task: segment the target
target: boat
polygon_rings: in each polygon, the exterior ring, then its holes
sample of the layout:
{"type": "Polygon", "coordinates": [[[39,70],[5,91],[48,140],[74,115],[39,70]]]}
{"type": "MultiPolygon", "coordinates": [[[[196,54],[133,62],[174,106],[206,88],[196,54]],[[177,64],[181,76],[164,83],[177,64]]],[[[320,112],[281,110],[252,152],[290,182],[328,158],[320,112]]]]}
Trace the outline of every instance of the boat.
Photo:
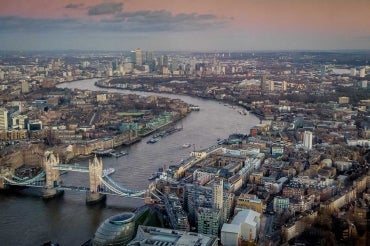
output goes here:
{"type": "Polygon", "coordinates": [[[68,173],[68,171],[64,170],[62,171],[60,171],[60,175],[63,175],[68,173]]]}
{"type": "Polygon", "coordinates": [[[120,154],[124,156],[124,155],[128,155],[128,153],[124,151],[120,151],[120,154]]]}
{"type": "Polygon", "coordinates": [[[147,140],[147,144],[153,144],[157,142],[158,142],[158,138],[154,138],[150,139],[148,142],[147,140]]]}
{"type": "Polygon", "coordinates": [[[102,157],[111,156],[111,155],[114,150],[112,149],[103,149],[99,148],[101,149],[96,149],[92,151],[92,153],[99,157],[102,157]]]}
{"type": "Polygon", "coordinates": [[[238,112],[242,115],[247,115],[248,113],[248,111],[244,110],[239,110],[238,112]]]}
{"type": "Polygon", "coordinates": [[[104,169],[103,172],[103,177],[108,176],[114,173],[115,171],[115,169],[113,168],[106,168],[108,169],[104,169]]]}
{"type": "Polygon", "coordinates": [[[159,175],[157,171],[156,173],[152,173],[152,175],[147,179],[149,180],[153,180],[159,177],[159,175]]]}
{"type": "Polygon", "coordinates": [[[112,156],[118,158],[122,156],[129,154],[128,153],[124,151],[120,151],[119,153],[114,153],[116,152],[111,153],[112,156]]]}
{"type": "Polygon", "coordinates": [[[225,140],[224,138],[223,140],[219,138],[217,140],[217,144],[220,145],[224,144],[225,140]]]}
{"type": "Polygon", "coordinates": [[[160,167],[159,169],[158,167],[158,171],[153,173],[152,174],[148,179],[149,180],[155,180],[156,178],[160,178],[160,177],[164,172],[164,168],[160,167]]]}
{"type": "Polygon", "coordinates": [[[191,147],[191,144],[190,143],[186,143],[182,145],[182,148],[187,148],[191,147]]]}
{"type": "Polygon", "coordinates": [[[200,109],[200,107],[196,105],[189,105],[189,109],[192,111],[199,111],[200,109]]]}

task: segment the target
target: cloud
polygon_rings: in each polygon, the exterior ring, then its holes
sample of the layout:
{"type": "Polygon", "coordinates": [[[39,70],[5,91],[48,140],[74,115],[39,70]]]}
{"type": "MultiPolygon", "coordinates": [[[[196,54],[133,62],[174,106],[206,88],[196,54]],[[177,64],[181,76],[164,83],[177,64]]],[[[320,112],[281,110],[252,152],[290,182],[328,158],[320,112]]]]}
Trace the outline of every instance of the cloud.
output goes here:
{"type": "MultiPolygon", "coordinates": [[[[214,15],[209,15],[193,13],[186,13],[174,14],[166,10],[162,10],[154,11],[149,10],[145,11],[125,12],[118,12],[110,16],[106,16],[102,19],[82,19],[70,18],[48,19],[22,18],[24,17],[10,16],[0,17],[0,33],[16,33],[20,32],[29,33],[73,32],[90,33],[98,32],[105,33],[144,33],[167,32],[178,32],[201,31],[219,29],[224,27],[227,23],[227,19],[220,19],[214,15]]],[[[107,13],[107,11],[102,11],[98,13],[107,13]]]]}
{"type": "Polygon", "coordinates": [[[42,19],[26,18],[11,16],[0,17],[0,23],[2,23],[0,26],[0,32],[7,32],[11,33],[20,32],[41,32],[60,31],[73,30],[83,28],[84,22],[80,21],[76,19],[42,19]]]}
{"type": "Polygon", "coordinates": [[[227,20],[220,19],[215,15],[207,14],[187,13],[173,14],[169,11],[165,10],[159,10],[155,11],[147,10],[141,11],[116,13],[113,17],[103,20],[105,22],[117,23],[121,23],[121,28],[129,29],[134,30],[146,32],[165,31],[188,31],[201,30],[205,28],[220,28],[225,26],[227,20]]]}
{"type": "Polygon", "coordinates": [[[77,4],[72,4],[74,3],[70,4],[67,4],[65,7],[65,8],[70,9],[77,9],[82,7],[85,5],[83,3],[77,4]]]}
{"type": "Polygon", "coordinates": [[[123,7],[123,3],[109,2],[105,2],[96,5],[89,8],[88,13],[88,15],[92,16],[97,15],[102,15],[113,14],[121,12],[123,7]]]}

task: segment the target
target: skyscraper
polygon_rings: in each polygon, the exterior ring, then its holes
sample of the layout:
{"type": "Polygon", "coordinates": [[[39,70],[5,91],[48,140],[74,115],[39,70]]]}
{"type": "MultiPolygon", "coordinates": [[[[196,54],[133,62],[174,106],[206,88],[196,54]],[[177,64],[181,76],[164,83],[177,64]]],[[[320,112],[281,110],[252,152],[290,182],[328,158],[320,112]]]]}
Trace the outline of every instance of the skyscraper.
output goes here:
{"type": "Polygon", "coordinates": [[[135,64],[139,66],[142,66],[143,62],[142,50],[139,48],[135,50],[135,64]]]}
{"type": "Polygon", "coordinates": [[[136,51],[131,51],[130,53],[130,57],[131,63],[133,63],[135,66],[136,62],[136,51]]]}
{"type": "Polygon", "coordinates": [[[212,191],[213,197],[213,208],[218,209],[222,209],[223,205],[223,180],[221,179],[217,180],[215,180],[215,184],[214,182],[212,189],[213,187],[213,193],[212,191]]]}
{"type": "Polygon", "coordinates": [[[21,92],[24,93],[29,93],[30,89],[29,91],[29,85],[27,81],[23,80],[22,82],[21,80],[21,92]]]}
{"type": "Polygon", "coordinates": [[[266,77],[264,74],[261,78],[260,89],[262,94],[264,94],[264,93],[266,89],[266,83],[267,85],[266,77]]]}
{"type": "Polygon", "coordinates": [[[309,150],[313,149],[312,148],[312,132],[308,131],[305,131],[304,134],[304,147],[309,150]]]}
{"type": "Polygon", "coordinates": [[[0,108],[0,130],[7,130],[8,128],[8,110],[4,108],[0,108]]]}
{"type": "Polygon", "coordinates": [[[221,214],[221,210],[217,209],[208,208],[202,207],[200,207],[196,209],[197,215],[197,227],[198,233],[202,233],[208,235],[218,235],[219,230],[220,226],[221,214]]]}

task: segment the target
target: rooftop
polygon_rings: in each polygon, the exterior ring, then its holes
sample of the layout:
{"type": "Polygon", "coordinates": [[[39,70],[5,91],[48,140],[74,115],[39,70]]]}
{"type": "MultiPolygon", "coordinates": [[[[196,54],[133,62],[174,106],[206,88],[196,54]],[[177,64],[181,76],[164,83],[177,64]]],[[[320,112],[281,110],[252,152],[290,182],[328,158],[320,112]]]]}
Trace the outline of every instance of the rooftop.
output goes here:
{"type": "Polygon", "coordinates": [[[192,246],[190,245],[199,246],[207,246],[216,245],[218,240],[216,236],[205,235],[200,233],[188,232],[177,230],[168,229],[155,227],[145,226],[139,225],[138,232],[136,238],[129,243],[128,245],[134,246],[139,245],[161,245],[165,246],[169,245],[174,246],[192,246]]]}

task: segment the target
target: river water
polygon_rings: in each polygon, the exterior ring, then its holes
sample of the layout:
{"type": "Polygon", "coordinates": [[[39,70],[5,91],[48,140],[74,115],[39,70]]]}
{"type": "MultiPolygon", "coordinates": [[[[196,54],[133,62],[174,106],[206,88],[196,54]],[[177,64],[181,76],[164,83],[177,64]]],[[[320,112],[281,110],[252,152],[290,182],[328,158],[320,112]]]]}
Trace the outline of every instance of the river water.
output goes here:
{"type": "MultiPolygon", "coordinates": [[[[182,159],[186,159],[194,148],[198,150],[216,144],[218,138],[227,138],[230,133],[248,133],[250,128],[259,122],[254,115],[243,115],[238,112],[239,108],[234,108],[215,101],[180,95],[150,93],[113,89],[102,89],[95,86],[96,79],[85,80],[59,84],[57,87],[75,89],[102,90],[112,92],[137,94],[145,96],[150,95],[156,95],[177,98],[200,107],[200,111],[191,113],[178,124],[184,129],[162,139],[155,144],[146,144],[150,136],[131,146],[122,149],[130,154],[117,158],[103,158],[104,168],[112,167],[117,170],[111,177],[117,182],[128,188],[136,190],[144,189],[149,185],[148,177],[160,167],[167,166],[180,163],[182,159]],[[193,147],[185,149],[181,147],[185,143],[191,143],[193,147]]],[[[66,191],[63,196],[49,201],[44,201],[38,197],[20,194],[0,193],[0,207],[1,211],[0,224],[0,245],[40,245],[47,241],[57,242],[63,245],[79,245],[91,238],[100,224],[107,218],[118,213],[131,210],[142,205],[142,200],[124,198],[113,196],[108,196],[105,205],[85,206],[85,194],[77,191],[66,191]]],[[[88,174],[69,172],[61,177],[63,182],[69,185],[82,185],[88,187],[88,174]]],[[[86,164],[87,160],[81,163],[86,164]]]]}

